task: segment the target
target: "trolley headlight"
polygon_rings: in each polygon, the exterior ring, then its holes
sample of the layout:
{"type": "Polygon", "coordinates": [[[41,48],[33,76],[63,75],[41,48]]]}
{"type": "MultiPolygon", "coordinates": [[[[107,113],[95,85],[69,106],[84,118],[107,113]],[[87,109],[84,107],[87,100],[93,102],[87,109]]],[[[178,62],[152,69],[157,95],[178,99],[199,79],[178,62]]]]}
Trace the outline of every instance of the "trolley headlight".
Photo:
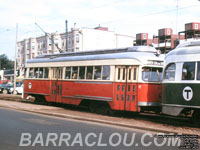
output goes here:
{"type": "Polygon", "coordinates": [[[154,65],[158,65],[158,62],[156,61],[153,62],[154,65]]]}

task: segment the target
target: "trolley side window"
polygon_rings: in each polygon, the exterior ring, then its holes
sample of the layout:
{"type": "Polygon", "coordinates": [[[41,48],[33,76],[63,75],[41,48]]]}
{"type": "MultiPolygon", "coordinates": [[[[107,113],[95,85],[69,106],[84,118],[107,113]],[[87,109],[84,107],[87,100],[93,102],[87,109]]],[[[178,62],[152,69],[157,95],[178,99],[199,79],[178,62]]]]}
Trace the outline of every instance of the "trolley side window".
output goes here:
{"type": "Polygon", "coordinates": [[[102,67],[100,66],[95,66],[94,73],[94,79],[97,80],[101,80],[101,73],[102,67]]]}
{"type": "Polygon", "coordinates": [[[134,80],[136,80],[137,68],[134,68],[133,79],[134,80]]]}
{"type": "Polygon", "coordinates": [[[65,78],[66,79],[70,79],[71,77],[71,67],[66,67],[65,78]]]}
{"type": "Polygon", "coordinates": [[[27,73],[28,69],[26,67],[24,73],[25,78],[27,78],[27,73]]]}
{"type": "Polygon", "coordinates": [[[35,68],[34,71],[34,78],[38,78],[39,74],[39,72],[38,68],[35,68]]]}
{"type": "Polygon", "coordinates": [[[53,78],[56,79],[62,79],[63,72],[63,68],[53,68],[53,78]]]}
{"type": "Polygon", "coordinates": [[[197,65],[197,80],[200,80],[200,62],[198,62],[197,65]]]}
{"type": "Polygon", "coordinates": [[[29,78],[33,78],[34,74],[34,68],[30,68],[29,71],[29,78]]]}
{"type": "Polygon", "coordinates": [[[78,71],[78,67],[72,67],[72,79],[77,79],[78,71]]]}
{"type": "Polygon", "coordinates": [[[49,76],[49,68],[44,68],[44,78],[48,78],[49,76]]]}
{"type": "Polygon", "coordinates": [[[162,73],[162,68],[147,67],[143,67],[142,70],[142,78],[144,81],[153,82],[157,82],[161,81],[162,73]]]}
{"type": "Polygon", "coordinates": [[[110,66],[103,66],[103,72],[102,79],[105,80],[110,80],[110,66]]]}
{"type": "Polygon", "coordinates": [[[87,66],[87,74],[86,79],[92,79],[93,75],[93,66],[87,66]]]}
{"type": "Polygon", "coordinates": [[[165,70],[164,76],[164,80],[168,80],[172,81],[175,80],[176,67],[175,63],[172,63],[168,65],[165,70]]]}
{"type": "Polygon", "coordinates": [[[182,75],[182,80],[194,80],[195,76],[195,62],[186,62],[183,64],[182,75]]]}
{"type": "Polygon", "coordinates": [[[85,79],[85,67],[83,66],[84,67],[79,67],[79,79],[85,79]]]}
{"type": "Polygon", "coordinates": [[[39,78],[43,78],[43,68],[39,68],[39,78]]]}

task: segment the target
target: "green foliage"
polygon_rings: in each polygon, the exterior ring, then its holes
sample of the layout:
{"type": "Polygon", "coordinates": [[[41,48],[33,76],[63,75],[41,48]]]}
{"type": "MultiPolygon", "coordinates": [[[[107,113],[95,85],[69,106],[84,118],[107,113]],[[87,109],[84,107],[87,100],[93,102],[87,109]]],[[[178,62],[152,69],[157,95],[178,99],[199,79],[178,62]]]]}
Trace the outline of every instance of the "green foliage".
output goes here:
{"type": "Polygon", "coordinates": [[[7,54],[3,54],[1,55],[0,56],[0,70],[7,70],[15,68],[14,67],[14,61],[7,59],[9,58],[5,55],[7,54]]]}

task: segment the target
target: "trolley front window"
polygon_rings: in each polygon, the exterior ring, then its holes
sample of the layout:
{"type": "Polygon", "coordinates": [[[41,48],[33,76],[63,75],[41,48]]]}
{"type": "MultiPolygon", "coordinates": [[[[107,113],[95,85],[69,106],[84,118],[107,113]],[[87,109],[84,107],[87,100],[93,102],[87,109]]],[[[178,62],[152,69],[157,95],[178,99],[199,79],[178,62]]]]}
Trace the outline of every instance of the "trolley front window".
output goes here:
{"type": "Polygon", "coordinates": [[[176,66],[174,63],[170,64],[166,67],[164,75],[164,80],[168,80],[172,81],[176,79],[175,78],[176,66]]]}
{"type": "Polygon", "coordinates": [[[162,73],[162,68],[147,67],[143,67],[142,70],[142,78],[144,81],[151,82],[157,82],[161,81],[162,73]]]}

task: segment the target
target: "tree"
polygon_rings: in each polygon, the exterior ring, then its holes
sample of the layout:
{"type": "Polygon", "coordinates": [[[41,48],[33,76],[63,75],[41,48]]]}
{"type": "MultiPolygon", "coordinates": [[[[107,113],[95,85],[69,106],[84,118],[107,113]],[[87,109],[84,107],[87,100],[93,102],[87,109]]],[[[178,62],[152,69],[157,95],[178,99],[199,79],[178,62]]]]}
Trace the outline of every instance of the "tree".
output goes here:
{"type": "Polygon", "coordinates": [[[5,70],[14,69],[14,61],[7,59],[9,58],[5,55],[7,54],[4,54],[0,55],[0,70],[4,70],[3,69],[5,70]]]}

